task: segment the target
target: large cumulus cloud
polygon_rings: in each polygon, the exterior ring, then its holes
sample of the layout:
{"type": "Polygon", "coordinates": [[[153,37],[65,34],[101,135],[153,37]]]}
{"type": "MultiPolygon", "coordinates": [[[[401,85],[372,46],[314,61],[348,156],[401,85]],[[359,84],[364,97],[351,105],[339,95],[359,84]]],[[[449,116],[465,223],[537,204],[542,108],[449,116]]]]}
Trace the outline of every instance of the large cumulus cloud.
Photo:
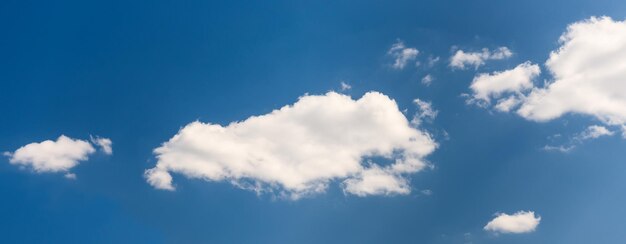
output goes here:
{"type": "Polygon", "coordinates": [[[472,98],[487,101],[494,98],[505,97],[497,102],[496,109],[507,112],[512,111],[529,120],[538,121],[547,121],[558,118],[566,114],[578,114],[590,116],[608,125],[615,126],[623,126],[626,122],[626,22],[613,20],[609,17],[594,17],[570,24],[559,40],[560,47],[551,53],[544,65],[551,75],[543,85],[537,85],[530,82],[539,75],[539,67],[527,62],[511,70],[494,73],[497,75],[478,75],[471,87],[473,92],[472,98]],[[487,88],[497,86],[508,87],[494,92],[487,88]],[[532,72],[519,72],[521,67],[532,68],[532,72]],[[515,77],[504,77],[503,74],[515,74],[515,77]],[[479,87],[477,80],[488,85],[479,87]],[[506,86],[513,83],[521,84],[517,86],[506,86]]]}
{"type": "Polygon", "coordinates": [[[406,177],[422,169],[427,165],[424,158],[435,150],[437,144],[427,133],[414,127],[399,109],[395,101],[378,92],[369,92],[357,101],[346,95],[330,92],[324,95],[308,95],[301,97],[295,104],[286,106],[265,115],[251,117],[243,121],[232,123],[226,126],[211,123],[193,122],[185,126],[172,138],[154,150],[158,161],[154,168],[146,170],[145,175],[149,184],[159,189],[174,190],[172,173],[203,180],[229,182],[241,188],[284,195],[293,198],[325,191],[331,182],[339,181],[345,192],[359,196],[374,195],[405,194],[410,192],[406,177]],[[366,159],[373,157],[383,157],[388,163],[378,164],[366,159]]]}

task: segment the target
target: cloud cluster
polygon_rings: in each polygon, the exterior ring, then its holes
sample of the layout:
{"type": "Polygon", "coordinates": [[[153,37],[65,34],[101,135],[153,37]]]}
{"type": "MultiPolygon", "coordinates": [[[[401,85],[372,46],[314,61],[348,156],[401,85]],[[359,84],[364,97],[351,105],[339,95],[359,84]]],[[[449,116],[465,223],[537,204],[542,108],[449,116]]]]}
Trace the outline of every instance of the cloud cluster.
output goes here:
{"type": "Polygon", "coordinates": [[[406,47],[404,43],[399,39],[396,43],[394,43],[387,53],[390,56],[394,59],[392,66],[392,68],[397,69],[403,69],[408,62],[415,60],[420,51],[414,48],[410,48],[406,47]]]}
{"type": "MultiPolygon", "coordinates": [[[[41,142],[34,142],[21,147],[13,152],[5,152],[4,155],[8,157],[11,164],[29,168],[38,173],[51,172],[67,172],[72,168],[79,164],[79,162],[88,160],[88,156],[96,151],[94,147],[90,142],[83,140],[75,139],[62,135],[56,141],[48,140],[41,142]]],[[[98,138],[99,143],[97,145],[101,146],[106,153],[112,152],[111,145],[111,140],[106,138],[98,138]]],[[[74,178],[77,176],[67,173],[66,178],[74,178]]]]}
{"type": "Polygon", "coordinates": [[[330,183],[338,180],[346,193],[362,196],[373,195],[406,194],[410,192],[406,176],[421,170],[427,165],[424,158],[435,150],[437,144],[427,133],[411,126],[407,119],[398,108],[396,102],[385,95],[377,92],[366,93],[362,98],[355,100],[346,95],[330,92],[324,95],[304,95],[296,103],[260,116],[256,116],[224,126],[209,123],[193,122],[187,125],[168,141],[154,150],[158,161],[154,168],[146,170],[145,175],[149,184],[158,189],[175,190],[171,173],[177,173],[190,178],[230,182],[235,186],[260,192],[267,192],[294,198],[325,191],[330,183]],[[387,163],[374,162],[370,158],[384,158],[387,163]]]}
{"type": "Polygon", "coordinates": [[[562,116],[567,113],[588,115],[592,116],[608,125],[621,126],[626,123],[626,64],[622,61],[626,60],[626,22],[613,20],[609,17],[593,17],[589,19],[571,24],[561,36],[559,40],[561,46],[551,53],[545,65],[552,77],[548,83],[541,87],[534,86],[531,81],[539,74],[539,67],[526,62],[513,69],[486,76],[482,74],[477,76],[471,87],[474,97],[484,100],[495,97],[500,93],[476,86],[484,79],[483,84],[499,85],[508,91],[525,92],[519,96],[503,100],[495,107],[502,111],[515,110],[517,114],[527,119],[535,121],[548,121],[562,116]],[[509,73],[509,77],[502,76],[509,73]],[[499,75],[501,79],[496,79],[499,75]]]}
{"type": "Polygon", "coordinates": [[[511,233],[515,234],[526,233],[535,231],[541,220],[541,216],[535,216],[535,213],[532,211],[520,211],[511,215],[503,213],[496,214],[496,217],[489,222],[484,226],[484,230],[493,232],[498,233],[511,233]]]}
{"type": "Polygon", "coordinates": [[[547,145],[542,148],[545,151],[554,151],[564,153],[570,152],[572,150],[577,146],[573,145],[559,145],[557,146],[547,145]]]}
{"type": "Polygon", "coordinates": [[[457,50],[455,54],[450,58],[450,67],[457,69],[465,69],[469,66],[474,66],[475,69],[485,64],[486,60],[500,60],[505,59],[511,57],[513,53],[506,47],[500,47],[492,51],[484,47],[481,52],[466,52],[462,50],[457,50]]]}

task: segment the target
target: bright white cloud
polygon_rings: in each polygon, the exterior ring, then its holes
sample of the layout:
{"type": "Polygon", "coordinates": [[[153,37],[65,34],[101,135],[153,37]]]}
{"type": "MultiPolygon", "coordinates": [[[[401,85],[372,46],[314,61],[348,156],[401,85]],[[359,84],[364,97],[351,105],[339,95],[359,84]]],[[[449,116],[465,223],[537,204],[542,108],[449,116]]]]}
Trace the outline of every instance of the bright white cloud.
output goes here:
{"type": "Polygon", "coordinates": [[[110,155],[113,153],[112,148],[112,142],[109,138],[95,137],[96,138],[92,137],[90,139],[92,143],[100,147],[103,152],[108,155],[110,155]]]}
{"type": "Polygon", "coordinates": [[[407,48],[404,43],[399,39],[396,43],[394,43],[387,53],[387,54],[395,59],[392,65],[393,69],[403,69],[409,61],[415,60],[419,52],[416,48],[407,48]]]}
{"type": "Polygon", "coordinates": [[[373,165],[367,169],[363,170],[357,175],[344,181],[344,191],[362,197],[370,195],[380,195],[403,194],[407,194],[410,192],[410,188],[406,179],[394,173],[392,169],[384,169],[377,165],[373,165]]]}
{"type": "Polygon", "coordinates": [[[40,173],[47,172],[67,172],[81,161],[87,161],[89,155],[95,152],[94,147],[87,141],[77,139],[73,139],[63,135],[61,135],[56,141],[48,140],[41,142],[31,143],[21,147],[14,152],[6,152],[4,155],[9,157],[10,163],[15,165],[32,168],[36,172],[40,173]]]}
{"type": "MultiPolygon", "coordinates": [[[[538,65],[525,62],[512,69],[500,72],[496,72],[489,74],[483,73],[476,76],[470,86],[473,93],[473,100],[484,103],[489,104],[491,98],[498,98],[507,93],[519,94],[519,93],[530,89],[534,86],[532,80],[540,74],[540,69],[538,65]]],[[[517,102],[510,98],[499,103],[501,110],[508,110],[517,102]]]]}
{"type": "Polygon", "coordinates": [[[555,79],[544,87],[533,89],[524,101],[517,113],[527,119],[538,121],[545,121],[557,118],[567,113],[590,115],[609,125],[621,125],[626,123],[626,61],[626,21],[615,21],[608,17],[592,18],[571,24],[560,38],[561,47],[551,53],[546,65],[555,79]]]}
{"type": "Polygon", "coordinates": [[[420,191],[423,195],[429,196],[433,194],[432,190],[428,189],[425,189],[420,191]]]}
{"type": "Polygon", "coordinates": [[[474,66],[472,67],[477,68],[485,64],[486,60],[498,60],[505,59],[511,57],[513,53],[506,47],[500,47],[493,51],[491,51],[487,48],[483,48],[481,52],[466,52],[462,50],[457,50],[454,55],[450,59],[450,67],[460,69],[465,69],[469,66],[474,66]]]}
{"type": "Polygon", "coordinates": [[[406,178],[410,174],[421,170],[427,165],[424,158],[435,150],[437,145],[428,133],[412,127],[393,99],[377,92],[369,92],[358,100],[333,92],[322,95],[308,95],[301,97],[296,103],[260,116],[254,116],[240,122],[234,122],[226,126],[208,123],[192,122],[183,128],[172,138],[154,151],[158,160],[156,166],[145,173],[148,182],[157,189],[175,190],[171,173],[177,173],[187,177],[212,181],[225,181],[241,188],[287,196],[294,199],[307,195],[324,192],[331,181],[343,181],[344,192],[360,196],[373,195],[406,194],[410,191],[406,178]],[[391,163],[386,165],[374,164],[366,159],[372,157],[383,157],[391,163]]]}
{"type": "Polygon", "coordinates": [[[510,215],[503,213],[496,214],[496,217],[489,222],[484,228],[484,230],[491,231],[497,233],[510,233],[517,234],[524,233],[533,232],[539,224],[541,220],[541,216],[535,216],[535,213],[532,211],[520,211],[512,215],[510,215]]]}

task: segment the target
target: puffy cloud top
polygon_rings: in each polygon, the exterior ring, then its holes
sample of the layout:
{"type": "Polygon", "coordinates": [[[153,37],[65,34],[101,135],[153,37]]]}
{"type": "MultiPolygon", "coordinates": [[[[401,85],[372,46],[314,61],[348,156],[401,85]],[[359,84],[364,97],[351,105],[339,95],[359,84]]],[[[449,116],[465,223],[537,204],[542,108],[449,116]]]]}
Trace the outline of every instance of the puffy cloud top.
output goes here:
{"type": "Polygon", "coordinates": [[[470,87],[473,92],[473,98],[477,100],[481,100],[485,102],[489,102],[491,97],[498,98],[504,93],[518,93],[533,87],[533,79],[540,74],[540,69],[538,65],[526,62],[519,65],[513,69],[501,72],[495,72],[491,74],[480,74],[475,77],[470,87]]]}
{"type": "Polygon", "coordinates": [[[483,48],[481,52],[466,52],[462,50],[457,50],[455,54],[450,58],[450,67],[458,69],[465,69],[469,66],[474,66],[474,68],[484,65],[486,60],[498,60],[505,59],[511,57],[513,53],[506,47],[500,47],[492,52],[488,48],[483,48]]]}
{"type": "MultiPolygon", "coordinates": [[[[625,138],[626,134],[626,21],[616,21],[608,17],[594,17],[571,24],[559,39],[560,47],[551,53],[545,65],[551,76],[543,86],[535,86],[531,81],[540,74],[539,67],[529,62],[522,63],[514,69],[488,74],[480,74],[475,77],[470,88],[473,94],[469,101],[488,106],[490,99],[499,98],[505,93],[509,95],[498,100],[495,109],[506,112],[512,111],[529,120],[538,121],[547,121],[558,118],[568,113],[592,116],[606,125],[620,127],[625,138]]],[[[577,139],[584,140],[612,134],[607,128],[591,127],[587,138],[581,135],[577,139]]],[[[561,147],[562,151],[567,151],[574,147],[561,147]]]]}
{"type": "Polygon", "coordinates": [[[80,161],[84,161],[88,159],[88,155],[95,152],[94,147],[87,141],[77,139],[73,139],[63,135],[61,135],[56,141],[48,140],[41,142],[31,143],[21,147],[12,153],[6,151],[5,155],[9,157],[11,164],[30,167],[37,172],[65,172],[77,165],[80,161]]]}
{"type": "Polygon", "coordinates": [[[532,211],[520,211],[516,213],[511,215],[503,213],[497,214],[495,218],[490,221],[484,228],[484,230],[490,231],[498,233],[512,233],[517,234],[524,233],[533,232],[539,224],[542,218],[534,215],[536,214],[532,211]]]}
{"type": "Polygon", "coordinates": [[[561,47],[551,53],[546,65],[555,79],[545,87],[534,89],[528,96],[517,113],[528,119],[539,121],[551,120],[567,113],[574,113],[591,115],[608,124],[619,125],[626,123],[626,21],[615,21],[608,17],[593,18],[571,24],[560,38],[561,47]]]}
{"type": "Polygon", "coordinates": [[[158,161],[155,167],[146,171],[147,181],[156,188],[174,190],[171,173],[178,173],[190,178],[230,182],[236,186],[261,192],[270,192],[295,198],[314,193],[324,192],[330,181],[343,180],[342,186],[345,192],[360,196],[373,195],[407,194],[410,190],[405,177],[422,169],[426,164],[424,158],[435,150],[437,144],[427,133],[413,127],[399,109],[394,100],[378,92],[369,92],[358,100],[333,92],[322,95],[305,95],[295,103],[261,116],[254,116],[240,122],[234,122],[226,126],[208,123],[194,122],[187,125],[168,141],[154,150],[158,161]],[[388,159],[389,164],[381,165],[368,161],[368,157],[380,157],[388,159]]]}

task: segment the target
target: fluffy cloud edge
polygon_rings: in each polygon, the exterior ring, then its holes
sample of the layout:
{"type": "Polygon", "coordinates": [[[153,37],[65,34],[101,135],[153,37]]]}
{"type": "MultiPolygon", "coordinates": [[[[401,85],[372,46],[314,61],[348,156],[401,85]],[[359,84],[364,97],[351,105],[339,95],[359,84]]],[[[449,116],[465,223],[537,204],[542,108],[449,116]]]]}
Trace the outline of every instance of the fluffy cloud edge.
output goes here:
{"type": "MultiPolygon", "coordinates": [[[[90,155],[96,151],[93,144],[86,140],[76,139],[61,135],[55,140],[47,140],[40,142],[35,142],[24,145],[12,152],[4,152],[3,155],[9,157],[9,163],[20,167],[32,169],[35,173],[47,173],[66,172],[65,177],[69,179],[75,179],[77,176],[69,171],[81,162],[88,160],[90,155]]],[[[107,138],[99,138],[107,143],[110,150],[111,140],[107,138]]]]}
{"type": "Polygon", "coordinates": [[[472,100],[481,103],[485,106],[489,104],[492,99],[497,99],[506,94],[512,94],[512,96],[502,101],[499,101],[498,106],[500,110],[506,111],[516,104],[514,99],[518,99],[516,97],[521,96],[521,92],[534,88],[533,81],[541,72],[539,66],[528,61],[515,66],[515,68],[503,71],[498,71],[491,73],[482,73],[475,76],[470,86],[473,93],[472,100]]]}
{"type": "Polygon", "coordinates": [[[487,48],[483,48],[480,52],[468,52],[461,50],[457,50],[454,54],[450,59],[449,66],[454,69],[465,69],[472,65],[476,69],[485,64],[486,61],[491,60],[500,60],[510,58],[513,54],[509,48],[505,47],[500,47],[492,51],[487,48]]]}
{"type": "MultiPolygon", "coordinates": [[[[542,85],[535,85],[531,81],[539,75],[539,69],[535,72],[527,72],[524,79],[518,79],[522,85],[517,88],[510,87],[503,92],[498,92],[490,87],[477,87],[478,81],[488,79],[494,81],[496,77],[507,73],[512,74],[516,68],[493,73],[476,75],[469,89],[474,93],[468,96],[468,104],[476,104],[481,107],[488,108],[492,99],[497,99],[494,109],[501,112],[512,112],[529,121],[542,122],[550,121],[566,115],[577,115],[589,117],[602,123],[606,130],[601,136],[612,135],[617,130],[621,130],[622,137],[626,138],[626,77],[626,67],[622,62],[626,56],[626,20],[616,20],[606,16],[589,18],[571,23],[559,38],[559,47],[552,51],[545,63],[545,68],[550,76],[542,85]]],[[[543,150],[567,152],[576,147],[573,142],[570,146],[546,146],[543,150]]],[[[591,133],[587,136],[578,133],[573,140],[582,141],[595,138],[591,133]]],[[[505,86],[514,79],[507,79],[496,83],[501,86],[505,86]]],[[[484,84],[494,84],[497,82],[484,82],[484,84]]],[[[527,61],[521,65],[531,63],[527,61]]],[[[479,65],[483,63],[476,61],[479,65]]]]}
{"type": "Polygon", "coordinates": [[[402,40],[397,40],[397,42],[393,44],[389,50],[388,49],[387,54],[395,60],[391,66],[391,68],[399,70],[404,69],[407,64],[411,61],[414,61],[417,57],[420,51],[415,48],[406,47],[402,40]]]}
{"type": "Polygon", "coordinates": [[[490,232],[508,234],[518,234],[534,232],[539,224],[541,220],[541,216],[535,216],[535,212],[531,211],[519,211],[511,215],[504,213],[497,213],[495,218],[494,218],[485,225],[483,229],[490,232]]]}
{"type": "Polygon", "coordinates": [[[401,195],[410,193],[407,176],[423,169],[427,164],[424,158],[436,149],[437,144],[428,133],[411,126],[394,101],[385,95],[377,92],[368,92],[356,101],[346,95],[330,92],[324,95],[304,95],[295,103],[264,115],[256,116],[224,126],[209,123],[193,122],[182,128],[175,136],[154,151],[158,160],[155,167],[146,170],[144,175],[148,183],[157,189],[175,191],[171,173],[177,173],[187,177],[209,181],[225,181],[243,189],[285,195],[293,199],[325,192],[330,182],[339,182],[345,193],[358,196],[379,195],[401,195]],[[267,131],[276,131],[289,134],[294,143],[308,145],[307,152],[275,150],[264,145],[283,146],[287,150],[292,143],[280,142],[275,135],[267,131]],[[208,135],[215,137],[224,136],[219,145],[230,145],[222,148],[212,147],[197,143],[207,139],[208,135]],[[378,155],[393,161],[388,165],[368,164],[364,159],[378,155]],[[350,156],[329,156],[325,143],[335,144],[333,150],[350,156]],[[238,146],[248,147],[255,146],[245,152],[256,157],[240,156],[238,146]],[[323,163],[330,160],[344,163],[334,163],[328,170],[323,163]],[[319,122],[314,118],[320,116],[332,122],[319,122]],[[300,170],[316,164],[322,162],[312,170],[300,170]],[[338,133],[345,133],[347,138],[357,138],[346,141],[338,133]],[[318,157],[311,161],[307,157],[318,157]],[[281,171],[267,170],[276,168],[281,171]]]}

